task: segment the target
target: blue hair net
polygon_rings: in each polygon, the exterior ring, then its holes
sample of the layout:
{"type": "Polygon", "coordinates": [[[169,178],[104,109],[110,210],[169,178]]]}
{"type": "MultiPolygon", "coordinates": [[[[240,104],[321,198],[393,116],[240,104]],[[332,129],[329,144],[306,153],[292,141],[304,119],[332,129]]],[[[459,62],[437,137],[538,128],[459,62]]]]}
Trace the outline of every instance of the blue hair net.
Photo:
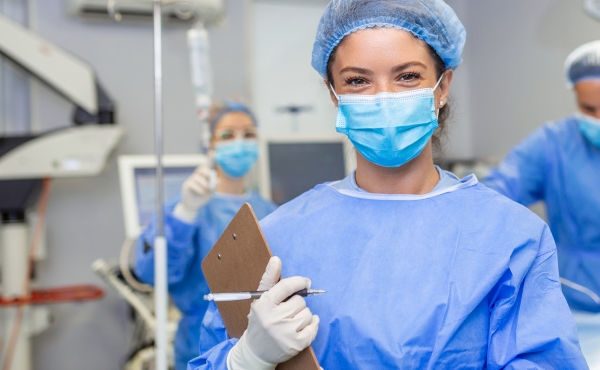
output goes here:
{"type": "Polygon", "coordinates": [[[567,81],[567,87],[572,88],[577,83],[584,80],[595,79],[600,79],[600,40],[588,43],[581,46],[571,53],[565,61],[565,70],[567,81]]]}
{"type": "Polygon", "coordinates": [[[344,37],[355,31],[372,27],[392,27],[410,32],[433,48],[444,62],[446,67],[454,69],[460,65],[462,61],[461,57],[466,39],[466,30],[451,7],[442,0],[332,0],[328,5],[321,19],[313,48],[312,59],[312,65],[322,77],[326,77],[327,64],[333,50],[341,41],[344,37]]]}
{"type": "Polygon", "coordinates": [[[257,126],[257,122],[254,115],[252,113],[249,108],[240,102],[236,101],[228,100],[223,101],[224,109],[217,115],[214,118],[210,123],[210,130],[213,134],[217,125],[222,118],[227,114],[233,112],[239,112],[247,114],[251,119],[254,125],[257,126]]]}

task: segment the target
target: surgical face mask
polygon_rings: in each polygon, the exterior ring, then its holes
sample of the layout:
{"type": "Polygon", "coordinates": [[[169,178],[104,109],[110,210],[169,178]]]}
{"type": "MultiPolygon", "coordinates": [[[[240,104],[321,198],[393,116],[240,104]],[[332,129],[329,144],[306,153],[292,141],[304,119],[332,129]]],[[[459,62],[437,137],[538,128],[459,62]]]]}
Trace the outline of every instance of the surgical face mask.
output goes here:
{"type": "Polygon", "coordinates": [[[592,143],[596,147],[600,148],[600,120],[594,117],[589,116],[578,112],[576,113],[576,117],[578,121],[579,128],[584,137],[592,143]]]}
{"type": "Polygon", "coordinates": [[[237,139],[237,140],[215,143],[215,161],[224,173],[230,177],[235,178],[240,178],[247,174],[255,163],[258,157],[258,146],[256,140],[249,140],[237,139]]]}
{"type": "Polygon", "coordinates": [[[364,158],[373,163],[383,167],[400,167],[416,157],[422,152],[438,125],[437,111],[435,105],[434,92],[442,80],[443,74],[434,87],[396,93],[385,92],[374,95],[336,95],[338,102],[338,111],[336,125],[336,131],[347,135],[355,147],[364,158]]]}

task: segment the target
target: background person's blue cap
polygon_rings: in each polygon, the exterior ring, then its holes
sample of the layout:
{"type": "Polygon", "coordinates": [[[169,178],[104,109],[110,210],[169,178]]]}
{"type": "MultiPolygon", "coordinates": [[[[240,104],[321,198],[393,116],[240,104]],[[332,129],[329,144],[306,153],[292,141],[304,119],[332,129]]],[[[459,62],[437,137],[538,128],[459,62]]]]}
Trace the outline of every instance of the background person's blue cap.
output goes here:
{"type": "Polygon", "coordinates": [[[230,100],[226,100],[222,103],[222,107],[219,107],[218,113],[212,117],[209,122],[210,126],[211,134],[214,134],[214,130],[221,119],[227,114],[233,112],[241,112],[247,114],[251,119],[255,127],[257,126],[257,122],[254,115],[248,107],[242,103],[238,101],[230,100]]]}
{"type": "Polygon", "coordinates": [[[600,39],[583,45],[574,50],[566,59],[565,64],[566,83],[568,88],[572,88],[577,83],[585,80],[596,79],[600,79],[600,39]]]}

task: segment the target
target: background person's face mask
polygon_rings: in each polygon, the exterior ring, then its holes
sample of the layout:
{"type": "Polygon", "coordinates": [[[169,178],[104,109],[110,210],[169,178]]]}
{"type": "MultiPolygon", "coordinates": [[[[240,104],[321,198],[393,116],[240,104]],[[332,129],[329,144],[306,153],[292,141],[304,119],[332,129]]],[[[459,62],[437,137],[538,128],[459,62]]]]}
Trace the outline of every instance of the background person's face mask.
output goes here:
{"type": "Polygon", "coordinates": [[[422,152],[438,125],[437,111],[435,105],[434,92],[442,80],[443,74],[434,88],[428,88],[396,93],[385,92],[374,95],[336,95],[338,102],[338,111],[336,125],[336,131],[347,135],[355,147],[364,158],[373,163],[383,167],[399,167],[413,159],[422,152]]]}
{"type": "Polygon", "coordinates": [[[576,115],[576,116],[580,130],[586,139],[590,141],[596,147],[600,148],[600,120],[594,117],[589,116],[579,112],[576,115]]]}
{"type": "Polygon", "coordinates": [[[236,139],[237,140],[215,143],[215,161],[224,173],[230,177],[235,178],[239,178],[247,174],[255,163],[258,157],[258,145],[256,140],[252,140],[236,139]]]}

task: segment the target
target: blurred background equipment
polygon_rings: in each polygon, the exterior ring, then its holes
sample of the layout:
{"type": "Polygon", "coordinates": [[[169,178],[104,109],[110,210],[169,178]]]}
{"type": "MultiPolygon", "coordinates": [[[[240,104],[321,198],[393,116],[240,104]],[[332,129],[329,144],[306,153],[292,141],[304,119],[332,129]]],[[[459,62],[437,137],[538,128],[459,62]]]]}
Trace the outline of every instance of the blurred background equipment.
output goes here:
{"type": "Polygon", "coordinates": [[[277,108],[277,113],[288,114],[291,116],[291,132],[297,132],[300,130],[299,123],[299,117],[302,113],[306,113],[312,111],[314,107],[310,106],[289,105],[283,106],[277,108]]]}
{"type": "Polygon", "coordinates": [[[600,1],[596,0],[585,0],[584,3],[584,8],[587,13],[591,16],[598,20],[600,20],[600,1]]]}
{"type": "Polygon", "coordinates": [[[2,369],[30,370],[32,366],[30,337],[45,330],[50,323],[49,312],[44,306],[29,307],[35,305],[72,301],[92,300],[102,298],[103,291],[93,286],[79,286],[39,289],[32,289],[36,261],[41,249],[44,256],[44,223],[50,191],[50,179],[60,177],[86,177],[99,175],[123,135],[122,128],[114,125],[114,104],[98,84],[93,68],[83,61],[45,40],[26,28],[0,14],[0,54],[22,67],[76,105],[73,120],[76,126],[39,135],[0,136],[0,211],[2,218],[2,228],[0,232],[2,264],[2,294],[0,306],[18,307],[6,314],[2,369]],[[38,204],[32,233],[28,215],[34,204],[38,204]]]}
{"type": "MultiPolygon", "coordinates": [[[[141,283],[130,266],[130,255],[137,239],[156,213],[156,155],[125,155],[119,157],[119,172],[126,239],[123,244],[118,264],[111,265],[101,259],[97,260],[91,268],[109,283],[128,303],[134,311],[133,319],[135,328],[124,370],[141,370],[155,366],[155,337],[156,321],[153,302],[155,290],[151,286],[141,283]]],[[[164,199],[168,202],[179,195],[182,184],[207,157],[203,155],[164,155],[163,162],[164,199]]],[[[167,330],[168,356],[169,367],[173,367],[173,341],[180,315],[175,305],[169,305],[167,330]]]]}
{"type": "Polygon", "coordinates": [[[352,147],[348,140],[341,136],[328,136],[316,135],[312,136],[293,134],[295,135],[263,137],[261,141],[261,156],[259,160],[261,165],[260,182],[261,195],[279,205],[283,204],[321,183],[343,179],[354,170],[355,166],[354,156],[352,147]]]}
{"type": "MultiPolygon", "coordinates": [[[[153,14],[153,0],[69,0],[68,7],[68,12],[71,16],[75,16],[90,21],[108,21],[112,20],[131,23],[140,22],[152,22],[153,14]]],[[[222,19],[224,15],[224,6],[222,0],[167,0],[162,2],[162,13],[164,18],[167,23],[194,23],[200,21],[207,25],[218,21],[222,19]]]]}
{"type": "Polygon", "coordinates": [[[209,149],[210,141],[210,125],[208,121],[209,111],[212,102],[213,88],[212,73],[210,61],[210,54],[209,37],[208,32],[202,22],[197,22],[187,31],[187,39],[190,56],[190,64],[193,90],[195,101],[196,111],[201,133],[200,138],[200,150],[202,154],[207,154],[209,149]]]}
{"type": "MultiPolygon", "coordinates": [[[[156,179],[156,157],[151,155],[126,155],[118,157],[122,204],[125,226],[126,238],[131,241],[135,241],[150,222],[155,213],[156,195],[155,183],[156,179]]],[[[190,176],[199,165],[208,160],[206,156],[198,154],[191,154],[187,155],[167,155],[163,156],[164,172],[163,176],[165,200],[168,202],[179,196],[183,182],[190,176]]]]}

